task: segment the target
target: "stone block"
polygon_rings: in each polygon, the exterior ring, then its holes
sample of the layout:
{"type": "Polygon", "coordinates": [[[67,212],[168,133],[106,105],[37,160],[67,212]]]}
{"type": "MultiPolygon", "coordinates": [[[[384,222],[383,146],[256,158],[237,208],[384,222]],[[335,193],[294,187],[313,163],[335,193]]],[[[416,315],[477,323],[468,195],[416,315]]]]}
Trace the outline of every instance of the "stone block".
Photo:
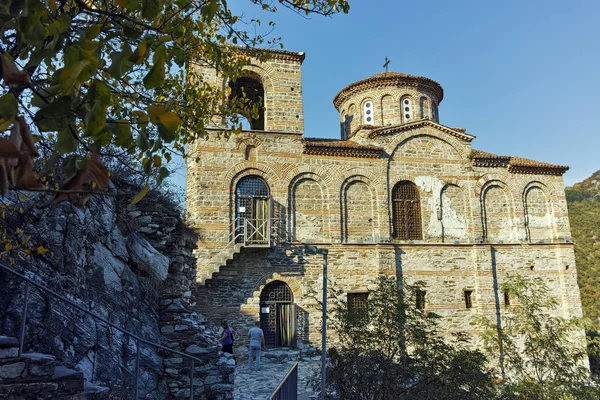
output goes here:
{"type": "Polygon", "coordinates": [[[25,369],[26,363],[22,361],[13,362],[2,365],[0,365],[0,378],[4,379],[13,380],[21,377],[25,369]]]}

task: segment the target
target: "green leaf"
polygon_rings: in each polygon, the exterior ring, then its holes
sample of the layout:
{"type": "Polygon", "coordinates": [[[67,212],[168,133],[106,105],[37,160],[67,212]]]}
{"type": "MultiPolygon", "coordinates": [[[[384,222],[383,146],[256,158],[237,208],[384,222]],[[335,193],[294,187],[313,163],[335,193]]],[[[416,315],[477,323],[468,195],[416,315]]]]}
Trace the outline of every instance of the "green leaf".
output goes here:
{"type": "Polygon", "coordinates": [[[91,84],[90,89],[86,97],[86,101],[91,102],[89,103],[94,104],[99,103],[106,106],[110,104],[111,100],[111,95],[110,88],[105,82],[98,80],[94,80],[91,84]]]}
{"type": "Polygon", "coordinates": [[[107,106],[97,103],[86,113],[85,118],[85,126],[86,124],[85,132],[86,136],[92,136],[96,135],[102,131],[106,125],[106,118],[107,106]]]}
{"type": "Polygon", "coordinates": [[[161,184],[164,179],[169,176],[169,172],[167,168],[163,167],[162,166],[159,170],[157,178],[157,183],[160,184],[161,184]]]}
{"type": "Polygon", "coordinates": [[[161,11],[163,6],[159,0],[142,0],[142,17],[150,21],[153,21],[161,11]]]}
{"type": "Polygon", "coordinates": [[[110,74],[116,78],[120,78],[126,73],[130,71],[133,66],[133,62],[129,60],[133,53],[129,45],[125,45],[123,51],[119,52],[113,52],[110,56],[112,60],[112,63],[108,70],[110,74]]]}
{"type": "Polygon", "coordinates": [[[144,112],[139,110],[136,110],[132,112],[132,114],[135,118],[135,122],[139,125],[147,125],[149,120],[149,119],[148,115],[144,112]]]}
{"type": "Polygon", "coordinates": [[[159,87],[164,83],[165,73],[165,69],[164,58],[155,63],[154,65],[148,73],[143,79],[143,82],[146,89],[151,89],[159,87]]]}
{"type": "Polygon", "coordinates": [[[83,70],[91,64],[89,60],[82,60],[76,62],[72,65],[63,69],[60,73],[58,79],[61,94],[69,94],[75,84],[80,76],[83,70]]]}
{"type": "Polygon", "coordinates": [[[111,96],[110,89],[106,83],[98,80],[94,80],[86,97],[86,102],[94,106],[86,113],[84,121],[86,126],[85,131],[86,136],[92,136],[96,135],[102,131],[106,125],[106,118],[107,108],[111,101],[111,96]]]}
{"type": "Polygon", "coordinates": [[[134,143],[130,125],[128,121],[123,120],[119,120],[108,124],[107,127],[113,132],[114,136],[114,141],[116,145],[122,148],[128,148],[132,147],[134,143]]]}
{"type": "Polygon", "coordinates": [[[76,154],[72,154],[68,156],[67,156],[63,162],[63,169],[65,173],[68,177],[75,175],[77,171],[77,156],[76,154]]]}
{"type": "Polygon", "coordinates": [[[71,98],[68,96],[63,96],[58,98],[51,103],[40,109],[34,116],[34,121],[40,131],[59,131],[68,129],[70,123],[73,122],[73,117],[71,113],[71,98]]]}
{"type": "Polygon", "coordinates": [[[147,129],[143,127],[138,135],[136,139],[136,143],[140,151],[144,151],[148,150],[150,146],[147,129]]]}
{"type": "Polygon", "coordinates": [[[39,174],[41,176],[43,176],[49,173],[56,164],[60,158],[60,154],[57,152],[53,152],[52,154],[43,166],[43,167],[39,174]]]}
{"type": "Polygon", "coordinates": [[[218,10],[219,7],[216,0],[210,0],[206,5],[201,8],[201,12],[206,22],[211,22],[214,17],[214,16],[218,10]]]}
{"type": "Polygon", "coordinates": [[[88,40],[92,40],[96,38],[100,33],[102,29],[102,25],[100,24],[95,24],[86,29],[85,34],[85,38],[88,40]]]}
{"type": "Polygon", "coordinates": [[[79,143],[74,133],[72,133],[70,129],[66,129],[68,130],[63,130],[58,132],[58,139],[55,148],[58,153],[62,155],[75,152],[78,149],[79,143]]]}
{"type": "Polygon", "coordinates": [[[176,139],[176,134],[177,130],[182,123],[182,121],[179,117],[176,112],[168,112],[160,115],[159,119],[158,130],[161,138],[167,142],[170,142],[176,139]]]}
{"type": "Polygon", "coordinates": [[[16,98],[12,93],[13,92],[9,92],[0,97],[0,131],[6,130],[14,121],[18,113],[18,102],[16,98]]]}
{"type": "Polygon", "coordinates": [[[131,203],[131,205],[135,205],[136,204],[140,201],[147,195],[149,189],[149,185],[147,182],[144,187],[133,199],[131,203]]]}

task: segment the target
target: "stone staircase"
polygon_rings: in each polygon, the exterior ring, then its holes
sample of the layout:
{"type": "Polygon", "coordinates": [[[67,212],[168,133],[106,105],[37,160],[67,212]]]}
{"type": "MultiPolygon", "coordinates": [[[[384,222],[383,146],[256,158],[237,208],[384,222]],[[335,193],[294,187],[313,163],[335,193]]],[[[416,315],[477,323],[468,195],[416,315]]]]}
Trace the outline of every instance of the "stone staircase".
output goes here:
{"type": "Polygon", "coordinates": [[[198,262],[198,267],[196,280],[200,285],[204,285],[208,279],[211,279],[214,274],[219,272],[221,267],[226,265],[228,261],[233,259],[235,255],[240,253],[245,244],[241,243],[236,243],[229,247],[225,247],[217,251],[213,251],[212,257],[209,252],[203,259],[198,262]]]}
{"type": "Polygon", "coordinates": [[[37,399],[92,400],[104,400],[109,398],[108,388],[99,386],[85,384],[83,373],[56,364],[56,360],[54,356],[36,353],[24,353],[19,356],[19,341],[13,337],[0,336],[0,399],[18,400],[37,399]]]}

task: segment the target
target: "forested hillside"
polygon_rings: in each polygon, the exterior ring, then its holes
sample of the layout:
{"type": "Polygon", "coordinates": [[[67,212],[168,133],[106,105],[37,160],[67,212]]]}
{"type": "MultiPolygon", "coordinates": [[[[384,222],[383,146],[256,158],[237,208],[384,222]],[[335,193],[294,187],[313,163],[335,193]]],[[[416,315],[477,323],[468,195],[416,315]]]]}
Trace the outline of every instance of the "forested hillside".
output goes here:
{"type": "Polygon", "coordinates": [[[576,259],[578,271],[578,276],[584,312],[585,316],[591,319],[598,329],[600,329],[600,171],[598,171],[589,178],[566,189],[567,200],[572,233],[575,244],[576,259]]]}

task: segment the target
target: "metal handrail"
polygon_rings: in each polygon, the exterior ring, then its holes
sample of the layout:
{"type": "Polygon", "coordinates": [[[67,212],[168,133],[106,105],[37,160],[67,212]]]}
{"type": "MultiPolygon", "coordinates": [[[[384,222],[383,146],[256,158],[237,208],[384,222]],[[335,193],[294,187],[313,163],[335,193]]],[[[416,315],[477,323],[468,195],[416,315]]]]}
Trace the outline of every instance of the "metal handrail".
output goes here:
{"type": "Polygon", "coordinates": [[[134,339],[136,343],[136,361],[135,390],[135,399],[139,398],[138,386],[139,376],[140,344],[144,344],[173,353],[190,360],[191,364],[190,377],[190,399],[194,399],[193,381],[194,365],[194,361],[202,363],[201,359],[148,340],[143,338],[112,323],[101,316],[87,310],[81,306],[50,289],[32,280],[1,263],[0,264],[0,269],[9,272],[25,282],[24,304],[22,315],[22,322],[19,334],[19,349],[18,356],[20,357],[23,352],[28,303],[30,289],[29,285],[31,284],[43,292],[48,294],[66,303],[74,308],[111,327],[134,339]]]}
{"type": "Polygon", "coordinates": [[[295,363],[273,392],[269,398],[269,400],[296,400],[297,398],[298,369],[298,362],[295,363]],[[288,390],[288,386],[291,386],[291,390],[288,390]]]}
{"type": "Polygon", "coordinates": [[[240,237],[241,237],[245,236],[243,231],[240,233],[236,235],[235,235],[233,239],[231,240],[216,253],[215,254],[208,257],[204,258],[196,264],[199,265],[197,266],[203,267],[208,264],[208,262],[217,257],[228,248],[229,248],[231,244],[236,244],[236,240],[240,237]]]}

